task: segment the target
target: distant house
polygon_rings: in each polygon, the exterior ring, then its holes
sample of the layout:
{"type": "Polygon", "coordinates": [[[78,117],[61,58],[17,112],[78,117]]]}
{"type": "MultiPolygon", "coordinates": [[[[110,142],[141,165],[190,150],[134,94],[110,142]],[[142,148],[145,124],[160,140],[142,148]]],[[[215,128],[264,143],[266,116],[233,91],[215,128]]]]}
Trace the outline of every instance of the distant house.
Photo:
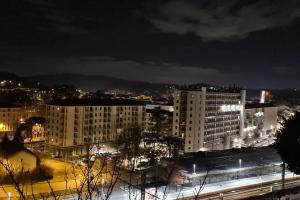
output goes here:
{"type": "Polygon", "coordinates": [[[11,141],[6,137],[5,137],[0,144],[0,159],[3,163],[7,163],[8,164],[16,170],[22,170],[29,171],[33,170],[39,165],[40,161],[37,155],[36,155],[32,152],[16,142],[17,141],[11,141]]]}

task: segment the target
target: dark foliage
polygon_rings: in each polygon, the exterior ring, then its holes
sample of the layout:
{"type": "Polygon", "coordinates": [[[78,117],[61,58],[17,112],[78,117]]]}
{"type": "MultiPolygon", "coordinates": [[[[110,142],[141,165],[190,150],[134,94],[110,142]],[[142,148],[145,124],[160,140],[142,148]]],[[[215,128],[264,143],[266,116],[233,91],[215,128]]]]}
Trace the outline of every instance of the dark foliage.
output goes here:
{"type": "Polygon", "coordinates": [[[297,174],[300,174],[300,121],[300,112],[297,112],[294,116],[284,122],[283,126],[284,127],[277,132],[277,138],[274,147],[280,155],[282,159],[288,166],[289,170],[297,174]]]}
{"type": "Polygon", "coordinates": [[[19,141],[15,139],[10,141],[7,135],[4,135],[4,136],[1,143],[0,144],[0,157],[8,157],[13,154],[25,148],[23,146],[19,141]]]}
{"type": "MultiPolygon", "coordinates": [[[[53,170],[47,166],[41,165],[38,166],[38,167],[31,171],[20,171],[19,173],[15,174],[15,176],[14,178],[19,182],[27,182],[25,181],[32,182],[37,182],[42,181],[49,180],[53,178],[53,170]]],[[[0,184],[11,184],[13,183],[9,174],[0,174],[0,184]]]]}

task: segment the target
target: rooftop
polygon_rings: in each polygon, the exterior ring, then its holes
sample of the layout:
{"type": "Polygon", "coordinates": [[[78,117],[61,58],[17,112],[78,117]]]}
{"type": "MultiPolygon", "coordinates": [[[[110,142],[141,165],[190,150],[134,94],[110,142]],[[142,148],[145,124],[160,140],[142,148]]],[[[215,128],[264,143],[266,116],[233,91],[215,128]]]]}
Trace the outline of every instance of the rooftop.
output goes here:
{"type": "Polygon", "coordinates": [[[250,148],[234,149],[221,151],[203,152],[193,153],[182,158],[177,161],[175,161],[179,167],[184,169],[190,173],[193,173],[193,164],[196,164],[196,169],[197,173],[205,172],[209,169],[214,170],[224,170],[231,169],[239,167],[239,158],[242,162],[242,167],[253,167],[259,165],[264,165],[278,163],[282,162],[280,157],[276,150],[270,147],[262,147],[260,148],[250,148]]]}
{"type": "Polygon", "coordinates": [[[90,98],[92,99],[75,99],[57,100],[52,101],[47,105],[66,106],[116,106],[120,105],[125,106],[140,105],[144,105],[144,103],[140,101],[128,99],[96,99],[90,98]]]}
{"type": "Polygon", "coordinates": [[[190,85],[186,85],[179,88],[180,90],[195,91],[201,91],[204,86],[208,92],[215,92],[232,93],[240,93],[240,92],[242,89],[238,87],[235,86],[231,87],[218,86],[206,84],[194,84],[190,85]]]}
{"type": "Polygon", "coordinates": [[[6,102],[0,102],[0,108],[20,108],[21,106],[14,104],[6,102]]]}
{"type": "Polygon", "coordinates": [[[273,104],[271,103],[252,103],[248,104],[245,104],[245,109],[259,108],[272,107],[277,107],[273,104]]]}
{"type": "Polygon", "coordinates": [[[164,114],[172,116],[173,114],[173,112],[167,110],[157,109],[146,109],[146,113],[157,114],[162,114],[163,115],[164,114]]]}

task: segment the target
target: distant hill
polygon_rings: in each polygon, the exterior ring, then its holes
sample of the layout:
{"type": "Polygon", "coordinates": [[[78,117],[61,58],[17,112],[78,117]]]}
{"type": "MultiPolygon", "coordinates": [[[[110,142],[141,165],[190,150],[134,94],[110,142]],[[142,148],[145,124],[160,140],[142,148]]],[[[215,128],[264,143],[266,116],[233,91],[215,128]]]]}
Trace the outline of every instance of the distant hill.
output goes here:
{"type": "MultiPolygon", "coordinates": [[[[40,88],[46,86],[50,87],[56,84],[71,84],[81,89],[93,91],[100,90],[118,89],[142,93],[147,92],[150,94],[159,94],[164,92],[172,87],[180,88],[176,85],[159,83],[152,83],[140,81],[131,81],[112,77],[100,75],[92,75],[70,74],[39,75],[29,76],[19,76],[15,74],[6,72],[0,72],[0,80],[11,80],[16,83],[22,83],[22,86],[27,87],[38,87],[40,88]]],[[[271,94],[278,96],[282,95],[283,96],[299,96],[300,90],[284,89],[281,90],[271,89],[271,94]]],[[[261,89],[247,89],[247,98],[254,99],[259,99],[260,95],[261,89]]]]}
{"type": "Polygon", "coordinates": [[[117,89],[135,91],[143,91],[147,90],[156,91],[164,91],[171,85],[167,84],[161,84],[145,82],[137,81],[130,81],[116,78],[107,76],[97,75],[91,75],[69,74],[58,74],[56,75],[39,75],[27,77],[27,79],[37,81],[47,85],[64,84],[71,84],[76,86],[82,89],[93,90],[93,91],[101,89],[117,89]]]}
{"type": "Polygon", "coordinates": [[[96,90],[109,89],[116,89],[134,91],[138,92],[145,91],[158,92],[162,92],[171,87],[173,85],[167,84],[151,83],[147,82],[137,81],[130,81],[116,78],[107,76],[97,75],[91,75],[69,74],[42,75],[27,76],[25,77],[18,76],[14,74],[5,72],[0,72],[0,80],[11,80],[23,83],[27,86],[35,86],[38,84],[43,85],[52,86],[56,84],[71,84],[81,89],[96,91],[96,90]]]}
{"type": "Polygon", "coordinates": [[[5,80],[13,81],[15,85],[16,84],[21,83],[23,87],[35,87],[36,85],[37,84],[33,81],[25,77],[22,77],[12,73],[4,72],[0,72],[0,81],[5,80]]]}

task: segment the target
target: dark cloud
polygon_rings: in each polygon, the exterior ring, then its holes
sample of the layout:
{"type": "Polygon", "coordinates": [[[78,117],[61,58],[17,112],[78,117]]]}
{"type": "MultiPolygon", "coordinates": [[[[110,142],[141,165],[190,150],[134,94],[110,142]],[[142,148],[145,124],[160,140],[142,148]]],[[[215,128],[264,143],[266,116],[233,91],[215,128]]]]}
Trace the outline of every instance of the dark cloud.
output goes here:
{"type": "Polygon", "coordinates": [[[299,13],[299,0],[172,0],[88,0],[84,1],[80,0],[0,0],[0,45],[0,71],[9,71],[24,75],[52,73],[67,73],[100,74],[132,80],[144,80],[152,82],[166,82],[183,83],[206,82],[221,84],[238,84],[249,87],[299,87],[300,70],[296,70],[300,63],[299,51],[300,47],[300,28],[298,19],[299,13]]]}
{"type": "Polygon", "coordinates": [[[17,72],[23,75],[37,74],[76,73],[91,75],[95,74],[104,75],[130,80],[136,80],[160,83],[172,83],[185,84],[201,82],[211,82],[217,84],[222,84],[227,81],[228,78],[226,74],[220,72],[219,70],[210,68],[204,68],[196,66],[179,65],[175,63],[159,62],[140,62],[132,60],[120,60],[109,57],[62,57],[40,56],[36,56],[29,54],[17,55],[18,60],[8,59],[2,65],[9,69],[10,72],[17,72]],[[22,63],[22,68],[19,67],[19,63],[22,63]],[[53,71],[53,66],[55,66],[55,71],[53,71]]]}
{"type": "Polygon", "coordinates": [[[187,34],[192,33],[200,37],[204,40],[219,40],[239,38],[244,38],[250,33],[258,31],[262,31],[268,29],[286,26],[292,23],[296,19],[300,17],[300,4],[299,0],[273,0],[245,1],[234,0],[218,1],[214,0],[206,1],[184,1],[177,0],[173,1],[167,1],[159,10],[159,16],[154,16],[150,17],[151,23],[160,30],[164,32],[180,34],[187,34]]]}

